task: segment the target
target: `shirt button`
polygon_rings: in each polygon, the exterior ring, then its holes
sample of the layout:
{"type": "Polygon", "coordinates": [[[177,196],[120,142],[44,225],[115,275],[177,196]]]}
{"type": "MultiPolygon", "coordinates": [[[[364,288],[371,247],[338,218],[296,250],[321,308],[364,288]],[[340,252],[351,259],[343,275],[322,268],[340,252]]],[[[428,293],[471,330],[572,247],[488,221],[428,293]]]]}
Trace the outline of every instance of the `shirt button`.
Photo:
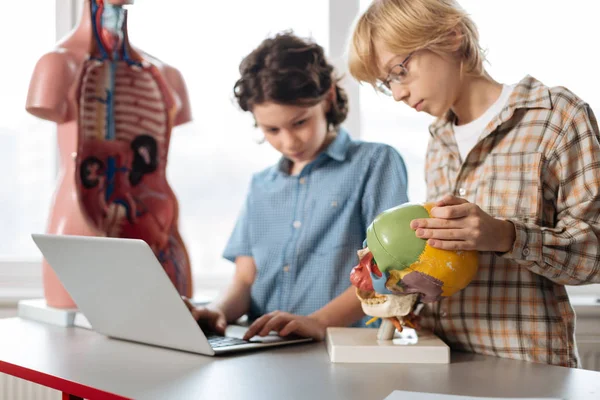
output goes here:
{"type": "Polygon", "coordinates": [[[529,248],[524,248],[522,252],[522,253],[524,256],[528,256],[530,253],[530,252],[529,248]]]}
{"type": "Polygon", "coordinates": [[[305,184],[306,182],[306,178],[303,177],[299,179],[299,183],[301,184],[305,184]]]}
{"type": "Polygon", "coordinates": [[[283,267],[283,271],[285,272],[289,272],[290,268],[289,265],[287,265],[283,267]]]}
{"type": "Polygon", "coordinates": [[[466,189],[462,187],[460,189],[459,187],[458,194],[461,196],[465,196],[466,194],[466,189]]]}
{"type": "Polygon", "coordinates": [[[302,223],[299,221],[294,221],[293,223],[293,227],[297,229],[301,227],[302,223]]]}

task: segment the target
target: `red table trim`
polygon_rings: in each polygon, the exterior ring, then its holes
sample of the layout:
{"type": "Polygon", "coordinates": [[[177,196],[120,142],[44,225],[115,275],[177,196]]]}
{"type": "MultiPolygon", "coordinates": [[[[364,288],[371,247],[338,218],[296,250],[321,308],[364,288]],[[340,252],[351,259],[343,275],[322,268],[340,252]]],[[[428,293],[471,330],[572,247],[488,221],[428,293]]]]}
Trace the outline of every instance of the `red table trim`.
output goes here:
{"type": "Polygon", "coordinates": [[[0,372],[4,373],[32,382],[66,393],[84,398],[91,399],[100,398],[108,400],[131,400],[130,398],[124,397],[88,386],[34,370],[5,362],[0,360],[0,372]]]}

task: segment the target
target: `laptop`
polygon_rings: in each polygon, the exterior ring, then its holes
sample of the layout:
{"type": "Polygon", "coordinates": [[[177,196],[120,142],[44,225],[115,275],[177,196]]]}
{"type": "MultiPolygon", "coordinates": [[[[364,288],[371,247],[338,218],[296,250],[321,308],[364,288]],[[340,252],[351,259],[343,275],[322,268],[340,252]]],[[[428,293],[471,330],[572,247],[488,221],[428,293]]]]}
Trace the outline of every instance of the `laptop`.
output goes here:
{"type": "Polygon", "coordinates": [[[32,234],[32,238],[58,277],[94,330],[108,337],[211,356],[222,354],[310,341],[310,338],[282,338],[273,333],[265,337],[256,337],[249,340],[241,339],[248,327],[229,325],[224,336],[205,334],[190,312],[146,241],[134,239],[60,235],[32,234]]]}

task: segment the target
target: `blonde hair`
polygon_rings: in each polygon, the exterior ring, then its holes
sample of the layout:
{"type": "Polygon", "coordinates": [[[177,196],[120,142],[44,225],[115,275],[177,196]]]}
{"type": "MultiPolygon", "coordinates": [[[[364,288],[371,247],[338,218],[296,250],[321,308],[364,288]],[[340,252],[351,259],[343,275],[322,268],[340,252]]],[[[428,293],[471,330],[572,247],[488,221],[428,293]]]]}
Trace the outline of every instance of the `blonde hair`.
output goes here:
{"type": "Polygon", "coordinates": [[[483,65],[485,55],[479,44],[479,35],[475,24],[469,16],[455,0],[375,0],[357,21],[352,37],[349,52],[349,71],[357,80],[367,82],[374,85],[380,73],[374,46],[375,41],[383,44],[390,52],[401,55],[405,55],[418,50],[426,49],[439,54],[449,54],[457,51],[457,43],[459,43],[458,52],[461,58],[463,73],[480,76],[486,74],[483,65]]]}

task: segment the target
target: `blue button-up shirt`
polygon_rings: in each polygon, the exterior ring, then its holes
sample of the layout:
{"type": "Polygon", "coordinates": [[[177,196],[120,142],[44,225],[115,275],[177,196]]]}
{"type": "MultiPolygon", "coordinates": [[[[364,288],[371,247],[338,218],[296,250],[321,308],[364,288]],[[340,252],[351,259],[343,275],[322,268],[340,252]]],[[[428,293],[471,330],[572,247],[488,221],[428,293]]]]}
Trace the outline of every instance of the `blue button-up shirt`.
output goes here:
{"type": "Polygon", "coordinates": [[[283,158],[275,165],[253,176],[246,202],[223,254],[226,259],[234,261],[237,256],[252,256],[258,269],[251,291],[251,304],[248,315],[252,319],[276,309],[300,315],[308,315],[321,308],[348,288],[351,269],[358,264],[357,250],[361,248],[367,227],[378,214],[387,209],[407,201],[407,174],[403,160],[396,150],[387,145],[354,140],[341,128],[336,138],[314,161],[304,167],[299,175],[289,175],[290,160],[283,158]]]}

